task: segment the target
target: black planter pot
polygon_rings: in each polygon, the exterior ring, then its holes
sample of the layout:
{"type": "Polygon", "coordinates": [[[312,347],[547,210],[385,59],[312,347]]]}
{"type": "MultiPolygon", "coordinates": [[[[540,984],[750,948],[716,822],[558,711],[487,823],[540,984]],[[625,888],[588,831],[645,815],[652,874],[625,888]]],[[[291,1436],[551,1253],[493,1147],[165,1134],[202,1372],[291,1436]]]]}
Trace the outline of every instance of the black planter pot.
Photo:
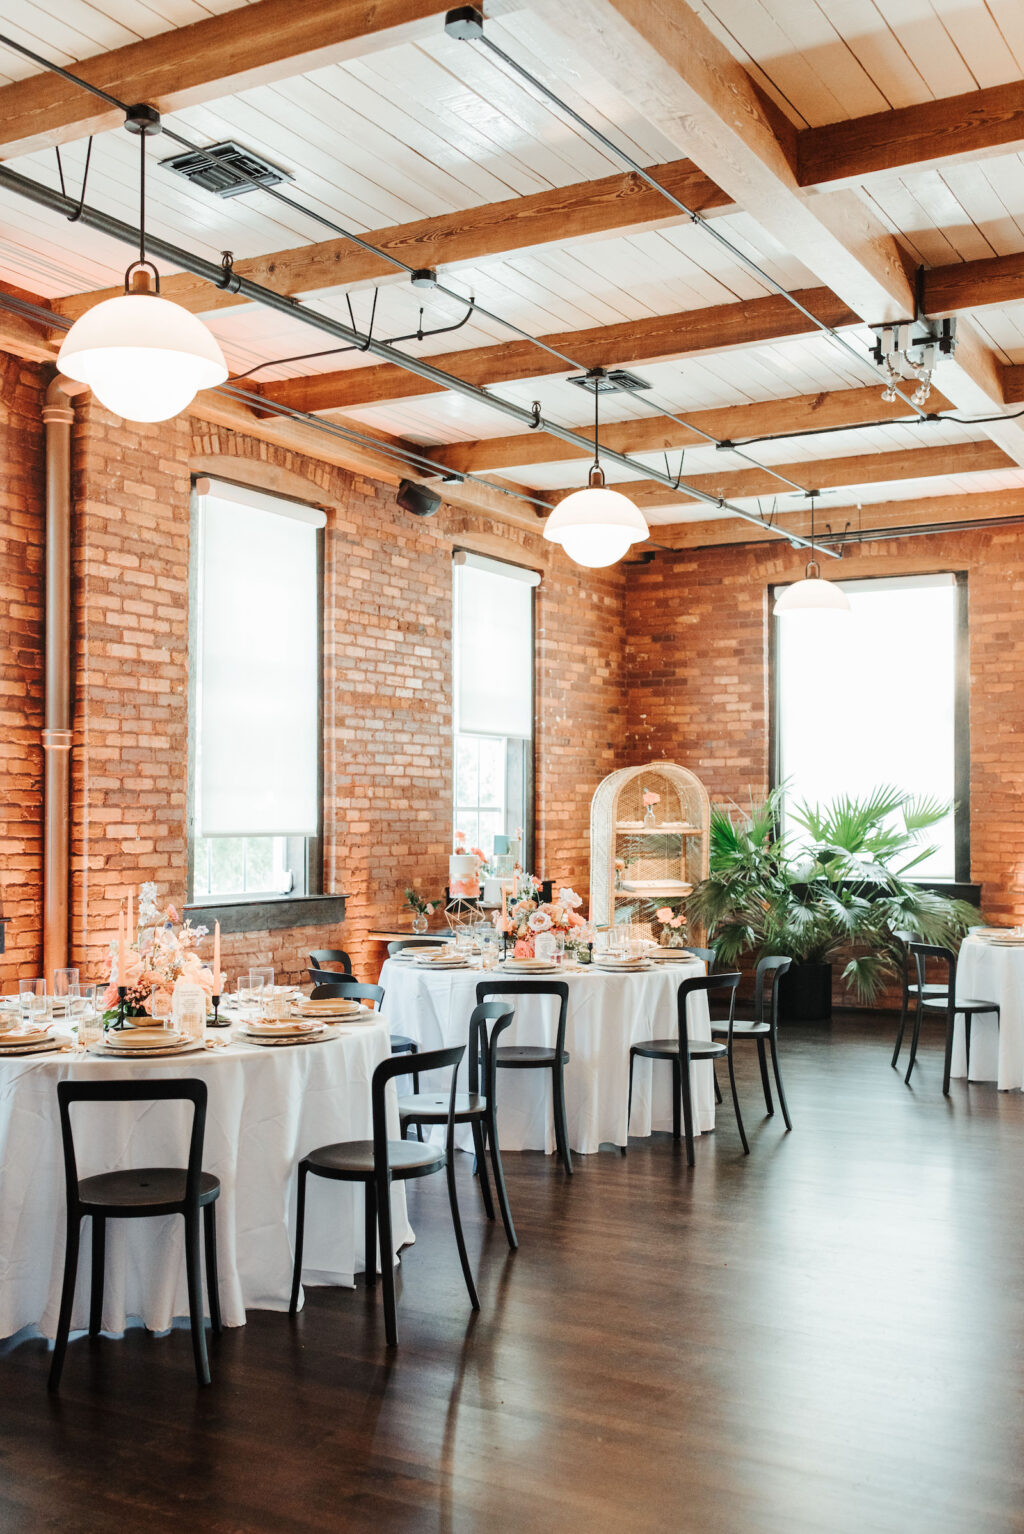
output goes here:
{"type": "Polygon", "coordinates": [[[779,986],[780,1021],[784,1023],[813,1023],[827,1021],[831,1018],[832,996],[832,965],[824,963],[802,963],[793,965],[780,979],[779,986]]]}

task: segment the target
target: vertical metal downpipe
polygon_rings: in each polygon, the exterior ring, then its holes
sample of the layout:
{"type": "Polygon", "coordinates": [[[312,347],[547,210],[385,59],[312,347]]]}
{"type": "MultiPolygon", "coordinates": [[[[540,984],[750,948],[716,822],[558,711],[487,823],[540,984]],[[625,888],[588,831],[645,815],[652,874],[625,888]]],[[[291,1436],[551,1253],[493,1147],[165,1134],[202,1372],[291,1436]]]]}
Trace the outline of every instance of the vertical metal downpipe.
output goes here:
{"type": "Polygon", "coordinates": [[[69,841],[71,718],[70,684],[71,430],[75,415],[65,387],[76,393],[83,387],[57,376],[48,386],[42,414],[45,430],[46,520],[45,648],[45,726],[42,733],[44,766],[43,887],[43,973],[52,984],[53,970],[67,966],[69,919],[69,841]]]}

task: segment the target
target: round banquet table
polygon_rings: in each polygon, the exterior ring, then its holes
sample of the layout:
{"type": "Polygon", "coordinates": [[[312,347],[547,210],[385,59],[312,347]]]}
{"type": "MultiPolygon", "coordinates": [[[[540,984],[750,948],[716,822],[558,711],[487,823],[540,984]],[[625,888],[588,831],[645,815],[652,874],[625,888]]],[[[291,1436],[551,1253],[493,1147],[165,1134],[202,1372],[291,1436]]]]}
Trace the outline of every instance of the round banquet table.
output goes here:
{"type": "MultiPolygon", "coordinates": [[[[65,1189],[56,1087],[59,1080],[201,1078],[208,1086],[208,1100],[203,1167],[222,1181],[216,1214],[221,1309],[225,1325],[244,1325],[247,1307],[287,1310],[291,1281],[297,1162],[319,1144],[371,1137],[371,1073],[390,1052],[387,1027],[375,1021],[347,1027],[338,1037],[314,1044],[267,1047],[237,1042],[221,1048],[144,1061],[58,1053],[0,1060],[0,1337],[9,1338],[26,1329],[53,1338],[58,1312],[65,1239],[65,1189]]],[[[103,1330],[119,1334],[132,1317],[160,1332],[188,1314],[182,1218],[171,1217],[108,1222],[103,1330]]],[[[189,1103],[81,1103],[71,1108],[79,1177],[139,1165],[185,1165],[193,1109],[189,1103]]],[[[309,1179],[303,1278],[306,1283],[351,1284],[363,1265],[363,1195],[353,1185],[309,1179]]],[[[84,1221],[73,1329],[86,1327],[89,1301],[90,1221],[84,1221]]],[[[393,1186],[395,1249],[412,1240],[402,1185],[393,1186]]]]}
{"type": "MultiPolygon", "coordinates": [[[[564,1071],[570,1149],[583,1153],[596,1152],[602,1143],[626,1144],[629,1054],[632,1043],[677,1036],[677,992],[681,980],[706,973],[702,960],[656,964],[638,973],[614,973],[593,968],[567,969],[544,979],[565,980],[569,988],[566,1040],[570,1060],[564,1071]]],[[[414,1037],[424,1050],[466,1043],[478,981],[501,979],[501,970],[433,970],[412,960],[388,959],[379,978],[385,990],[384,1012],[393,1030],[414,1037]]],[[[555,1150],[550,1071],[502,1070],[498,1088],[498,1135],[502,1150],[555,1150]]],[[[672,1127],[672,1070],[667,1062],[636,1059],[630,1135],[640,1137],[672,1127]]],[[[550,999],[515,996],[516,1016],[499,1043],[554,1045],[558,1005],[550,999]]],[[[714,1129],[715,1109],[711,1062],[694,1062],[691,1066],[695,1134],[714,1129]]],[[[707,997],[698,994],[688,1001],[688,1032],[692,1038],[711,1039],[707,997]]],[[[473,1147],[468,1129],[458,1137],[463,1149],[473,1147]]],[[[465,1086],[465,1062],[459,1077],[465,1086]]]]}
{"type": "MultiPolygon", "coordinates": [[[[1001,1090],[1024,1090],[1024,947],[991,943],[979,936],[968,936],[961,945],[957,968],[957,999],[977,998],[997,1003],[1001,1007],[998,1026],[994,1015],[979,1015],[973,1019],[970,1070],[970,1079],[995,1081],[1001,1090]]],[[[955,1028],[951,1075],[959,1077],[967,1076],[963,1018],[957,1018],[955,1028]]]]}

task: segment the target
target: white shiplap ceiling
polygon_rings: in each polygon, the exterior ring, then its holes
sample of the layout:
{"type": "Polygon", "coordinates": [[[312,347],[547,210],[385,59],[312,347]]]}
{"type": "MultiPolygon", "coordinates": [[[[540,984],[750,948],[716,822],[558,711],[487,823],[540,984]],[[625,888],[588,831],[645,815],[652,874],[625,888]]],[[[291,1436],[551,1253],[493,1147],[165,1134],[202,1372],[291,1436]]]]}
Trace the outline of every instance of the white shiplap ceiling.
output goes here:
{"type": "MultiPolygon", "coordinates": [[[[622,167],[608,152],[479,51],[445,37],[439,23],[437,34],[176,113],[168,121],[201,144],[236,138],[294,174],[289,192],[311,209],[356,233],[476,207],[618,172],[622,167]]],[[[1024,6],[1012,0],[713,0],[697,9],[796,124],[813,126],[997,84],[1024,75],[1024,6]]],[[[682,222],[668,227],[481,260],[446,274],[446,281],[532,334],[579,330],[762,297],[771,289],[700,230],[682,222]]],[[[1024,251],[1024,161],[1008,152],[965,165],[873,177],[858,194],[900,239],[913,260],[932,265],[1024,251]]],[[[876,377],[866,360],[866,332],[851,332],[865,353],[863,365],[819,335],[636,368],[653,386],[644,401],[617,395],[603,409],[608,422],[668,409],[677,413],[870,384],[876,377]]],[[[158,166],[176,147],[160,140],[150,146],[148,221],[152,231],[216,261],[227,248],[240,259],[329,237],[322,224],[259,193],[224,201],[210,196],[158,166]]],[[[0,0],[0,27],[63,65],[236,7],[229,0],[200,5],[194,0],[0,0]]],[[[0,192],[0,277],[49,298],[117,283],[126,263],[125,248],[0,192]]],[[[481,402],[437,394],[346,412],[349,416],[421,443],[440,444],[511,432],[515,426],[481,402]]],[[[222,310],[208,318],[234,370],[320,348],[315,331],[255,306],[222,310]]],[[[679,151],[604,80],[590,82],[565,66],[558,85],[567,99],[645,165],[675,158],[679,151]]],[[[760,445],[755,451],[766,462],[796,462],[981,438],[979,429],[952,425],[921,431],[901,427],[760,445]]],[[[138,142],[119,129],[95,140],[88,192],[90,202],[131,222],[136,214],[138,142]]],[[[739,210],[718,215],[715,225],[788,290],[818,285],[811,272],[739,210]]],[[[492,36],[531,69],[563,58],[543,17],[525,8],[488,23],[492,36]]],[[[586,398],[566,383],[567,374],[494,387],[493,393],[529,408],[535,399],[555,421],[576,426],[588,416],[586,398]]],[[[1024,361],[1024,302],[983,310],[975,324],[1003,362],[1024,361]]],[[[401,281],[380,287],[375,334],[389,336],[416,329],[421,298],[401,281]]],[[[503,342],[510,332],[477,313],[460,330],[406,348],[426,356],[503,342]]],[[[365,365],[357,353],[263,367],[260,382],[365,365]]],[[[529,483],[552,490],[576,483],[578,464],[531,468],[529,483]]],[[[13,168],[56,187],[56,157],[49,151],[13,161],[13,168]]],[[[462,311],[453,301],[434,296],[425,305],[425,327],[454,323],[462,311]]],[[[86,145],[78,142],[62,153],[69,191],[80,187],[86,145]]],[[[0,81],[23,78],[37,67],[0,47],[0,81]]],[[[723,467],[723,456],[704,449],[687,452],[687,472],[723,467]]],[[[349,318],[342,295],[324,291],[308,301],[327,314],[349,318]]],[[[916,480],[866,489],[865,500],[903,497],[916,480]]],[[[371,291],[351,297],[357,316],[368,317],[371,291]]],[[[986,476],[964,475],[964,486],[977,490],[986,476]]]]}

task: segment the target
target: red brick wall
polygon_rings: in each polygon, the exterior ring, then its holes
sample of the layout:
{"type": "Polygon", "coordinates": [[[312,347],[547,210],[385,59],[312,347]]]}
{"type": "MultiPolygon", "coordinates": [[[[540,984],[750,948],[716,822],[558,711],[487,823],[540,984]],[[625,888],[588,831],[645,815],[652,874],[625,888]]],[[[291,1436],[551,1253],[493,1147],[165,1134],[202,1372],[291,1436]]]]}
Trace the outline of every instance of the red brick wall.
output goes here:
{"type": "MultiPolygon", "coordinates": [[[[632,761],[661,755],[679,760],[702,776],[714,800],[745,802],[749,789],[761,794],[768,782],[768,586],[803,573],[799,556],[780,540],[779,544],[703,550],[660,556],[650,565],[628,571],[626,610],[627,633],[628,749],[632,761]]],[[[968,572],[970,671],[972,878],[981,884],[985,913],[997,922],[1024,920],[1024,632],[1020,620],[1024,573],[1024,538],[1017,529],[1009,528],[873,543],[846,552],[842,566],[844,576],[883,576],[941,570],[968,572]]]]}
{"type": "MultiPolygon", "coordinates": [[[[224,935],[223,963],[231,976],[254,962],[271,963],[284,978],[301,975],[311,947],[345,946],[364,976],[379,956],[365,934],[399,922],[405,885],[442,890],[451,836],[451,553],[456,545],[476,547],[543,570],[538,599],[537,871],[587,887],[589,800],[601,776],[621,762],[625,730],[623,572],[581,572],[531,530],[445,508],[429,521],[411,518],[396,507],[393,489],[234,433],[178,421],[155,426],[124,424],[88,400],[77,405],[74,444],[72,856],[72,961],[93,977],[103,972],[118,905],[128,887],[153,878],[163,897],[182,903],[186,895],[189,495],[192,465],[235,459],[239,477],[297,475],[328,508],[325,584],[325,890],[350,896],[344,929],[305,929],[224,935]]],[[[0,619],[20,661],[3,679],[9,721],[2,829],[7,906],[18,918],[5,978],[38,970],[40,959],[41,583],[42,448],[40,375],[10,363],[0,397],[14,416],[3,424],[8,472],[1,509],[14,556],[6,561],[0,619]]]]}
{"type": "Polygon", "coordinates": [[[42,791],[44,535],[43,435],[40,414],[45,387],[42,370],[0,352],[0,652],[3,658],[0,674],[0,895],[7,918],[6,952],[0,962],[6,990],[15,989],[10,977],[38,975],[42,961],[42,791]]]}

